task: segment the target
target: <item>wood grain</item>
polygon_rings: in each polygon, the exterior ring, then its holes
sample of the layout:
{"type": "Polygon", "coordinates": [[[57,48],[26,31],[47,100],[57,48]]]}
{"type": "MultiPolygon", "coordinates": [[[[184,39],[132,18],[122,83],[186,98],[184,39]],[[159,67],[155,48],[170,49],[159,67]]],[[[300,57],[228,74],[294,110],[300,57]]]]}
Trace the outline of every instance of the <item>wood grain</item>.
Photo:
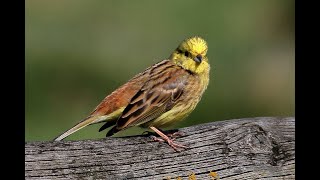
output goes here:
{"type": "Polygon", "coordinates": [[[190,147],[180,152],[176,152],[165,143],[153,142],[149,136],[140,136],[120,138],[106,138],[97,140],[67,141],[55,142],[51,141],[43,142],[25,142],[25,179],[165,179],[181,177],[186,180],[192,172],[198,180],[213,179],[209,175],[210,171],[217,172],[221,180],[250,179],[295,179],[295,117],[258,117],[252,118],[236,119],[209,123],[178,129],[184,134],[175,141],[190,147]]]}

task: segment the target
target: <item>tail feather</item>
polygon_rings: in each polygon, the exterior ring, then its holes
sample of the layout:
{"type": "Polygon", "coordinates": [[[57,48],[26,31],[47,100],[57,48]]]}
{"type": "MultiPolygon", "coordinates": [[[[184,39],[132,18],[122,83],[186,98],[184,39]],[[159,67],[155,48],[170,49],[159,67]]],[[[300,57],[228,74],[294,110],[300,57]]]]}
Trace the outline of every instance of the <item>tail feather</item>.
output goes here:
{"type": "MultiPolygon", "coordinates": [[[[62,134],[56,138],[55,137],[54,141],[58,141],[62,140],[75,132],[89,125],[99,123],[106,122],[99,130],[99,132],[111,126],[115,125],[118,118],[121,114],[124,109],[124,107],[122,107],[109,114],[105,115],[92,115],[86,118],[80,122],[70,129],[66,131],[62,134]]],[[[117,130],[113,131],[111,132],[117,132],[115,131],[117,130]]]]}
{"type": "Polygon", "coordinates": [[[93,123],[94,123],[94,121],[98,118],[95,116],[90,116],[86,118],[80,122],[70,129],[66,131],[62,134],[53,140],[56,141],[60,141],[77,131],[93,123]]]}
{"type": "Polygon", "coordinates": [[[116,121],[107,121],[104,125],[100,127],[99,132],[100,132],[116,124],[116,121]]]}
{"type": "Polygon", "coordinates": [[[115,126],[107,132],[106,137],[112,136],[113,135],[118,132],[120,131],[117,129],[117,126],[115,126]]]}

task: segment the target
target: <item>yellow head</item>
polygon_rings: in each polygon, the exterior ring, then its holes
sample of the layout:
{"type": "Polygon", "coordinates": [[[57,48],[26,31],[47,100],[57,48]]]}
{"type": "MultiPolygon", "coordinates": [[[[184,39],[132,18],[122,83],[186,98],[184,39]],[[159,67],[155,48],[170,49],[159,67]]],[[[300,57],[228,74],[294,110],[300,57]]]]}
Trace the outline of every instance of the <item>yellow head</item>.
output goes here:
{"type": "Polygon", "coordinates": [[[206,41],[200,37],[196,36],[185,39],[171,55],[169,58],[171,60],[178,65],[194,73],[199,74],[206,73],[208,72],[210,67],[208,63],[208,59],[206,55],[208,48],[206,41]]]}

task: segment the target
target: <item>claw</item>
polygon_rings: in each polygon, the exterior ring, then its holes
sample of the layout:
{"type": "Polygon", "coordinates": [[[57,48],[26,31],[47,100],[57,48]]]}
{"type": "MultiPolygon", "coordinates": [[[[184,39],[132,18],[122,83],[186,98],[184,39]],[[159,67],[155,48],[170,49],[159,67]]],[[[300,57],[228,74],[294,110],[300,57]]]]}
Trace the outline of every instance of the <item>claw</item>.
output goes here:
{"type": "Polygon", "coordinates": [[[172,138],[172,140],[182,136],[185,134],[179,131],[169,134],[166,135],[171,138],[172,138]]]}
{"type": "Polygon", "coordinates": [[[168,143],[174,150],[179,152],[181,150],[178,150],[178,148],[182,148],[186,149],[188,147],[174,142],[172,141],[174,140],[170,139],[166,141],[168,142],[168,143]]]}
{"type": "Polygon", "coordinates": [[[152,140],[156,142],[166,142],[161,138],[159,138],[155,136],[151,136],[152,140]]]}
{"type": "Polygon", "coordinates": [[[149,127],[159,135],[162,137],[160,138],[158,138],[154,136],[152,137],[154,141],[162,142],[166,141],[175,151],[179,151],[178,148],[187,148],[187,146],[181,145],[172,141],[175,140],[175,137],[181,136],[182,134],[183,133],[176,132],[168,136],[174,137],[174,138],[170,138],[166,135],[156,128],[154,127],[149,127]]]}

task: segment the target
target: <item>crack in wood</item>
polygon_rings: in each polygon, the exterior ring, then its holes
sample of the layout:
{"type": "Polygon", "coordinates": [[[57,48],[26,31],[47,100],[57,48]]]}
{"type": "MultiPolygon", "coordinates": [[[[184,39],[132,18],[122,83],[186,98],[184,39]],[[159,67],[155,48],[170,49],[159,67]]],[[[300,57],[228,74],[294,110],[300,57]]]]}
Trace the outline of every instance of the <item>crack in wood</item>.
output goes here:
{"type": "Polygon", "coordinates": [[[152,179],[161,179],[168,176],[175,177],[188,177],[189,172],[195,172],[197,179],[209,179],[208,175],[210,171],[217,172],[221,180],[224,179],[252,179],[256,178],[263,179],[271,178],[276,179],[290,178],[294,177],[295,171],[295,147],[294,126],[295,119],[292,117],[281,118],[277,117],[258,117],[232,120],[202,124],[190,127],[179,129],[184,135],[178,138],[178,141],[189,145],[189,148],[179,153],[175,152],[165,143],[148,142],[149,136],[140,136],[117,138],[105,138],[98,140],[72,141],[52,142],[29,142],[25,143],[25,179],[32,179],[152,179]]]}

